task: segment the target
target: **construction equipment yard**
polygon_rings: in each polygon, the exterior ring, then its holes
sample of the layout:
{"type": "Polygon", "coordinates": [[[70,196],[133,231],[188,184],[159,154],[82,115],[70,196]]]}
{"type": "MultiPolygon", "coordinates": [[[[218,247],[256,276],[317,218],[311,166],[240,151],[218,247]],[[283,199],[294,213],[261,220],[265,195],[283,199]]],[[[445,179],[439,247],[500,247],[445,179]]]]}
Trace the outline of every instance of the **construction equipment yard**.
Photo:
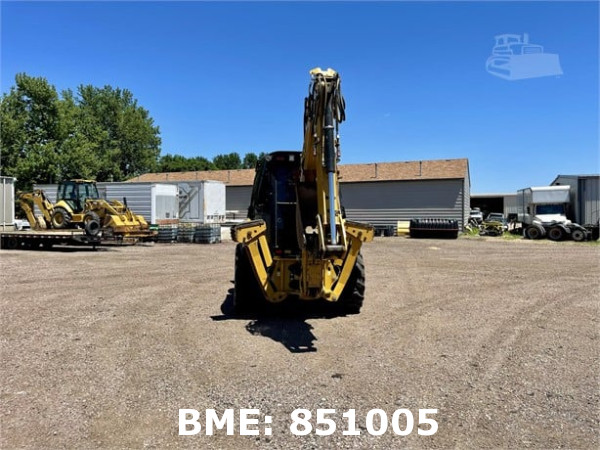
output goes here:
{"type": "Polygon", "coordinates": [[[235,316],[230,312],[235,244],[228,242],[213,245],[155,244],[46,252],[0,250],[2,329],[0,448],[168,448],[400,448],[490,448],[597,448],[600,444],[599,336],[600,246],[595,243],[508,240],[489,238],[446,240],[377,238],[362,250],[367,267],[365,302],[360,314],[332,317],[323,311],[235,316]],[[178,410],[182,408],[205,409],[256,408],[272,417],[272,435],[243,436],[219,430],[213,435],[178,436],[178,410]],[[365,431],[365,414],[376,407],[390,414],[401,407],[412,411],[416,421],[417,409],[435,408],[439,430],[433,436],[384,434],[376,437],[365,431]],[[334,408],[338,431],[329,436],[294,436],[290,431],[290,413],[296,409],[334,408]],[[358,436],[344,436],[342,412],[355,408],[358,436]]]}

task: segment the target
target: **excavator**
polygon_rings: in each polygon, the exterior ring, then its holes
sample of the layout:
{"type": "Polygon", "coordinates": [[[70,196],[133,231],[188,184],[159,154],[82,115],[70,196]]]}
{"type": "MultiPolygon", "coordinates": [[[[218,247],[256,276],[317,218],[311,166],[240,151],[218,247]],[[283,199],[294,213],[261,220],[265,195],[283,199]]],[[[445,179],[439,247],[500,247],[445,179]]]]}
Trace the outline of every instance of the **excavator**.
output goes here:
{"type": "Polygon", "coordinates": [[[304,111],[304,139],[302,152],[290,151],[278,151],[261,158],[257,164],[248,216],[249,221],[233,226],[231,230],[232,238],[236,243],[233,303],[236,312],[248,312],[273,303],[280,303],[289,298],[304,300],[323,300],[337,303],[346,314],[357,314],[363,305],[365,288],[365,269],[361,251],[362,244],[373,240],[374,232],[373,226],[347,220],[340,199],[337,164],[340,158],[339,124],[345,120],[345,101],[341,92],[341,78],[333,69],[316,68],[310,71],[311,81],[304,111]]]}
{"type": "Polygon", "coordinates": [[[57,189],[57,204],[52,204],[43,190],[36,190],[32,192],[20,193],[18,197],[21,206],[34,230],[48,229],[65,230],[63,229],[83,228],[88,236],[96,237],[101,231],[104,239],[113,238],[118,240],[129,239],[140,239],[145,240],[155,238],[157,231],[151,231],[143,216],[134,214],[125,203],[115,200],[108,201],[100,198],[95,180],[74,179],[61,182],[57,189]],[[36,217],[34,213],[34,204],[41,212],[43,216],[36,217]]]}

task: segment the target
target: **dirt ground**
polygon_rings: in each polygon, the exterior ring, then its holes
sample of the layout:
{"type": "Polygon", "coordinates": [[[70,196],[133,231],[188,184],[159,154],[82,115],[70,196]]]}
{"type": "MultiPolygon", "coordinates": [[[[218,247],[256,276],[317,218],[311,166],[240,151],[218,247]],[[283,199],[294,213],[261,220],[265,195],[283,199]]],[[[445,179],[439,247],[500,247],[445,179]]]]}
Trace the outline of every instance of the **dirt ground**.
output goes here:
{"type": "Polygon", "coordinates": [[[365,305],[360,315],[331,317],[307,310],[299,314],[235,317],[230,314],[234,243],[210,245],[176,244],[102,248],[96,251],[0,251],[2,339],[0,442],[1,448],[383,448],[597,448],[600,444],[599,284],[600,246],[591,244],[515,241],[488,238],[448,240],[415,240],[400,238],[378,238],[363,249],[368,276],[365,305]],[[260,409],[260,436],[229,436],[222,430],[213,435],[178,436],[179,408],[205,409],[252,408],[260,409]],[[383,409],[391,420],[394,410],[408,408],[418,424],[418,409],[436,408],[437,434],[397,436],[390,427],[382,436],[371,436],[365,426],[368,410],[383,409]],[[295,436],[290,432],[291,412],[295,409],[335,408],[336,433],[329,436],[295,436]],[[359,436],[342,435],[347,426],[341,414],[355,408],[359,436]],[[272,416],[272,436],[265,435],[264,415],[272,416]]]}

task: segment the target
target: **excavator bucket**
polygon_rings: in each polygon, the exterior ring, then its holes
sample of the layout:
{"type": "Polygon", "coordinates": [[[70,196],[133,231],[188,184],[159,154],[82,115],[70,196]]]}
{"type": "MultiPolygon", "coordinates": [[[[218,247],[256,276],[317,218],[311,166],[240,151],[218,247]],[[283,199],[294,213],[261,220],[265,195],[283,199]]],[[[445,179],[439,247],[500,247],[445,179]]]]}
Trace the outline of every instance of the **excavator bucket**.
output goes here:
{"type": "Polygon", "coordinates": [[[157,237],[158,232],[155,230],[150,230],[149,226],[142,216],[134,216],[133,221],[125,215],[117,215],[111,214],[106,216],[103,224],[104,234],[107,238],[111,235],[120,239],[124,239],[135,238],[139,240],[151,240],[157,237]]]}

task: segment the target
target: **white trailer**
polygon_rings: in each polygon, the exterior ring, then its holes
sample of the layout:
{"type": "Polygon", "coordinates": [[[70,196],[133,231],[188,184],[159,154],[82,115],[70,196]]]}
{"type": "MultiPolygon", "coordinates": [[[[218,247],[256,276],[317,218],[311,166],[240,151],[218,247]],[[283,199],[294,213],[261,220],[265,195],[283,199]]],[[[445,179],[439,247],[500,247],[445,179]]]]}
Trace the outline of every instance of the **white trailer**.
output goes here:
{"type": "Polygon", "coordinates": [[[570,199],[569,186],[543,186],[541,187],[528,187],[517,192],[517,208],[518,220],[522,223],[524,236],[529,239],[540,239],[544,237],[557,241],[569,238],[578,241],[588,240],[591,236],[591,232],[582,226],[567,219],[566,214],[570,199]]]}
{"type": "Polygon", "coordinates": [[[218,181],[199,181],[195,182],[179,182],[177,185],[179,192],[179,215],[180,221],[186,222],[207,223],[221,223],[225,221],[226,211],[226,192],[225,183],[218,181]]]}

